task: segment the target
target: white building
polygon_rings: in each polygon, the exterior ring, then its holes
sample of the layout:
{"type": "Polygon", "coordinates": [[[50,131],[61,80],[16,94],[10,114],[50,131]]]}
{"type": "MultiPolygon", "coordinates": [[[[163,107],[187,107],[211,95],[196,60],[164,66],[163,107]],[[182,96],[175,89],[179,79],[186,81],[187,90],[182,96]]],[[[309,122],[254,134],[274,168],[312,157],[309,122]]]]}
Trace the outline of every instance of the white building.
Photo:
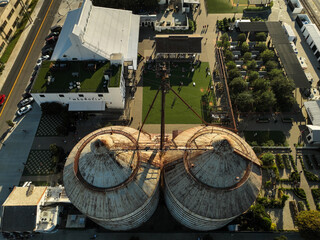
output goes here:
{"type": "Polygon", "coordinates": [[[85,0],[80,8],[69,12],[52,56],[51,60],[69,61],[72,60],[107,60],[119,62],[127,61],[131,62],[135,70],[137,66],[138,38],[139,38],[139,24],[140,20],[138,15],[134,15],[131,11],[99,7],[93,6],[91,0],[85,0]]]}
{"type": "Polygon", "coordinates": [[[320,143],[320,100],[316,100],[318,101],[309,101],[304,103],[304,105],[310,121],[312,123],[309,125],[307,125],[308,129],[307,138],[308,143],[320,143]]]}
{"type": "Polygon", "coordinates": [[[298,14],[302,12],[303,8],[303,7],[299,0],[289,0],[288,3],[288,5],[291,10],[293,14],[298,14]]]}
{"type": "Polygon", "coordinates": [[[2,206],[2,223],[1,221],[2,232],[9,237],[26,236],[34,232],[50,232],[56,228],[59,223],[59,214],[62,210],[61,203],[70,203],[70,201],[66,195],[63,186],[53,187],[37,187],[30,185],[29,181],[29,186],[23,187],[15,187],[2,206]]]}
{"type": "Polygon", "coordinates": [[[307,43],[310,47],[312,51],[319,63],[320,63],[320,32],[316,25],[314,24],[307,24],[302,26],[301,31],[306,40],[307,43]]]}
{"type": "Polygon", "coordinates": [[[106,107],[114,109],[123,109],[125,105],[125,81],[123,75],[123,65],[113,65],[109,62],[100,61],[96,62],[70,61],[55,62],[51,61],[44,61],[35,80],[31,89],[31,94],[36,102],[39,104],[46,102],[57,102],[69,106],[69,111],[104,111],[106,107]]]}
{"type": "Polygon", "coordinates": [[[288,37],[289,42],[293,42],[295,43],[297,39],[297,37],[294,32],[290,25],[286,24],[288,23],[283,23],[283,25],[282,26],[285,32],[288,37]]]}

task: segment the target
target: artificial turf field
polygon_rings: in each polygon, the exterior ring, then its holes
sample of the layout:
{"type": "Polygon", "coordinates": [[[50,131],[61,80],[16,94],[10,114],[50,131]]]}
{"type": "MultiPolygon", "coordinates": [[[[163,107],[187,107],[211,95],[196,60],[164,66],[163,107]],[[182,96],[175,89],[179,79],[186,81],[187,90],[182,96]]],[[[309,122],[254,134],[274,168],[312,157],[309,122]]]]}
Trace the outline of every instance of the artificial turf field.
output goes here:
{"type": "MultiPolygon", "coordinates": [[[[208,13],[242,13],[245,8],[247,7],[248,0],[240,0],[239,3],[240,4],[238,7],[234,6],[232,6],[231,0],[206,0],[207,4],[207,9],[208,13]]],[[[233,0],[234,4],[238,4],[238,0],[233,0]]]]}
{"type": "MultiPolygon", "coordinates": [[[[206,76],[206,68],[209,67],[208,63],[201,63],[199,67],[195,67],[195,71],[191,73],[191,65],[188,63],[183,63],[179,64],[171,64],[171,75],[169,78],[170,86],[177,92],[179,92],[180,82],[183,82],[179,95],[202,117],[202,108],[203,104],[201,100],[202,96],[205,95],[210,88],[210,82],[211,76],[206,76]],[[193,82],[195,82],[196,86],[193,86],[193,82]],[[182,70],[184,67],[184,73],[182,70]]],[[[165,117],[166,124],[198,124],[202,122],[180,99],[176,97],[172,91],[166,94],[165,117]]],[[[149,70],[143,75],[143,120],[146,115],[154,97],[160,85],[160,78],[156,78],[156,72],[149,70]]],[[[161,91],[158,96],[146,122],[148,124],[159,124],[161,121],[161,91]]],[[[213,105],[212,101],[211,105],[213,105]]]]}

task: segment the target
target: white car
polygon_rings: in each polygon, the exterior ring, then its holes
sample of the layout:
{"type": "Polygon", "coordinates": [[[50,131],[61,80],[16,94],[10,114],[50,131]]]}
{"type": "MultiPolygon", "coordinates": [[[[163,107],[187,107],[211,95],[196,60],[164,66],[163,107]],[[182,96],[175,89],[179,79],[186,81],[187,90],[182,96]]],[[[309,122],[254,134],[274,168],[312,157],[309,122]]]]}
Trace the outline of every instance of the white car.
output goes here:
{"type": "Polygon", "coordinates": [[[42,63],[42,58],[39,58],[36,63],[37,64],[35,65],[40,67],[42,63]]]}
{"type": "Polygon", "coordinates": [[[20,116],[24,115],[25,114],[31,110],[32,110],[32,106],[30,104],[28,105],[27,105],[21,108],[17,111],[17,115],[20,116]]]}
{"type": "Polygon", "coordinates": [[[30,98],[26,98],[22,100],[18,103],[18,107],[20,107],[20,108],[25,106],[33,102],[34,101],[33,97],[28,97],[30,98]]]}
{"type": "Polygon", "coordinates": [[[42,60],[46,60],[50,59],[50,55],[45,55],[41,57],[42,60]]]}

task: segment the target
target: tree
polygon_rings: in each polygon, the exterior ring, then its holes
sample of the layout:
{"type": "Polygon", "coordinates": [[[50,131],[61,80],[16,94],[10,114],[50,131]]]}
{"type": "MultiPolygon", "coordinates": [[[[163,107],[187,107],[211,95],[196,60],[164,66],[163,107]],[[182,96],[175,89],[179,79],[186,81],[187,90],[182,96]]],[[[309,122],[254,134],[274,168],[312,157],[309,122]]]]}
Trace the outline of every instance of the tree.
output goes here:
{"type": "Polygon", "coordinates": [[[251,60],[252,54],[251,52],[245,52],[243,56],[244,57],[244,61],[246,62],[250,60],[251,60]]]}
{"type": "Polygon", "coordinates": [[[270,86],[269,80],[268,82],[267,80],[260,78],[257,79],[252,82],[251,86],[255,92],[257,91],[261,91],[263,92],[268,90],[270,86]]]}
{"type": "Polygon", "coordinates": [[[255,34],[256,41],[266,41],[266,37],[267,37],[265,32],[259,32],[255,34]]]}
{"type": "Polygon", "coordinates": [[[293,91],[295,87],[293,80],[285,77],[283,76],[276,76],[271,82],[271,86],[274,93],[277,99],[277,102],[281,110],[286,111],[290,111],[292,106],[295,102],[295,100],[293,96],[293,91]]]}
{"type": "Polygon", "coordinates": [[[253,82],[255,80],[259,78],[259,73],[256,71],[252,71],[248,74],[248,78],[249,82],[253,82]]]}
{"type": "Polygon", "coordinates": [[[277,68],[278,66],[278,64],[274,61],[271,60],[267,61],[265,65],[267,72],[271,72],[270,71],[277,68]]]}
{"type": "Polygon", "coordinates": [[[229,35],[226,33],[222,34],[222,36],[220,38],[220,40],[223,42],[221,43],[228,42],[229,42],[229,35]]]}
{"type": "Polygon", "coordinates": [[[241,46],[241,49],[242,53],[245,53],[249,51],[249,47],[248,43],[244,42],[243,42],[241,46]]]}
{"type": "Polygon", "coordinates": [[[255,70],[257,68],[257,64],[255,60],[250,60],[252,61],[248,61],[246,65],[247,65],[247,69],[250,70],[255,70]]]}
{"type": "Polygon", "coordinates": [[[273,69],[269,72],[268,73],[269,79],[272,79],[278,76],[283,76],[283,73],[281,69],[273,69]]]}
{"type": "Polygon", "coordinates": [[[229,41],[226,41],[222,43],[223,49],[225,50],[229,49],[231,44],[230,43],[229,41]]]}
{"type": "Polygon", "coordinates": [[[239,70],[237,69],[230,69],[232,70],[228,70],[228,75],[230,80],[231,78],[231,80],[237,77],[240,77],[241,75],[239,70]]]}
{"type": "Polygon", "coordinates": [[[245,91],[243,92],[238,94],[235,99],[235,104],[237,107],[239,111],[244,112],[248,112],[253,111],[253,106],[254,100],[252,95],[249,91],[245,91]]]}
{"type": "Polygon", "coordinates": [[[233,94],[237,94],[242,92],[246,90],[247,86],[247,82],[241,77],[236,77],[238,78],[235,78],[230,82],[229,87],[231,91],[233,94]]]}
{"type": "Polygon", "coordinates": [[[261,158],[262,162],[264,166],[270,166],[274,164],[275,156],[275,155],[269,152],[268,152],[264,154],[263,155],[261,158]]]}
{"type": "Polygon", "coordinates": [[[311,237],[307,239],[310,239],[320,237],[320,213],[319,211],[312,210],[308,211],[303,211],[298,214],[296,218],[296,225],[297,225],[300,232],[308,234],[311,237]]]}
{"type": "Polygon", "coordinates": [[[276,100],[275,95],[272,91],[268,90],[263,92],[257,92],[255,95],[256,101],[256,110],[259,112],[265,112],[270,110],[273,109],[277,101],[276,100]]]}
{"type": "Polygon", "coordinates": [[[240,43],[241,44],[246,41],[246,34],[242,33],[240,33],[237,37],[237,39],[240,43]]]}
{"type": "Polygon", "coordinates": [[[273,59],[274,57],[274,52],[268,49],[267,49],[263,51],[260,56],[261,56],[261,57],[265,63],[268,61],[273,59]]]}
{"type": "Polygon", "coordinates": [[[226,50],[224,54],[226,61],[231,61],[233,58],[233,54],[230,50],[226,50]]]}
{"type": "Polygon", "coordinates": [[[228,69],[229,70],[237,68],[236,67],[236,65],[234,61],[230,61],[226,64],[228,69]]]}
{"type": "Polygon", "coordinates": [[[267,48],[267,46],[265,42],[259,42],[256,44],[256,48],[260,51],[258,52],[262,52],[266,50],[267,48]]]}

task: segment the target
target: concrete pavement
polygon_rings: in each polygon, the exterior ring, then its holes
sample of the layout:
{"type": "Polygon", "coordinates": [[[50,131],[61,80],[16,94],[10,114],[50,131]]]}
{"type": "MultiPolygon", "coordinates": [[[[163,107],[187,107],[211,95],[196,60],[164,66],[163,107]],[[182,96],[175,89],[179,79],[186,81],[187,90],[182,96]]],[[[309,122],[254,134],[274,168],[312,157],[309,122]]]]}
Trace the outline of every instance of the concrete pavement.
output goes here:
{"type": "MultiPolygon", "coordinates": [[[[86,239],[92,239],[92,237],[95,233],[97,236],[97,240],[101,239],[120,240],[128,240],[134,237],[138,237],[139,240],[179,240],[196,240],[200,237],[203,237],[206,233],[191,233],[193,232],[185,233],[148,233],[122,232],[113,233],[115,232],[99,233],[92,229],[88,229],[86,230],[79,230],[75,231],[65,230],[60,230],[54,234],[47,234],[37,235],[33,238],[36,240],[45,239],[45,240],[68,239],[75,239],[79,240],[86,239]]],[[[217,232],[212,233],[208,233],[214,240],[244,240],[242,239],[251,240],[271,240],[277,237],[282,235],[286,236],[290,240],[301,240],[303,239],[299,234],[294,232],[286,233],[263,233],[265,232],[257,233],[239,233],[217,232]]]]}
{"type": "MultiPolygon", "coordinates": [[[[9,187],[19,184],[22,173],[24,167],[23,163],[26,162],[34,139],[35,133],[36,133],[41,115],[41,110],[35,103],[33,106],[33,110],[23,117],[19,119],[12,130],[7,136],[3,142],[0,147],[0,204],[2,204],[9,195],[9,187]]],[[[1,218],[2,208],[0,208],[0,216],[1,218]]]]}

